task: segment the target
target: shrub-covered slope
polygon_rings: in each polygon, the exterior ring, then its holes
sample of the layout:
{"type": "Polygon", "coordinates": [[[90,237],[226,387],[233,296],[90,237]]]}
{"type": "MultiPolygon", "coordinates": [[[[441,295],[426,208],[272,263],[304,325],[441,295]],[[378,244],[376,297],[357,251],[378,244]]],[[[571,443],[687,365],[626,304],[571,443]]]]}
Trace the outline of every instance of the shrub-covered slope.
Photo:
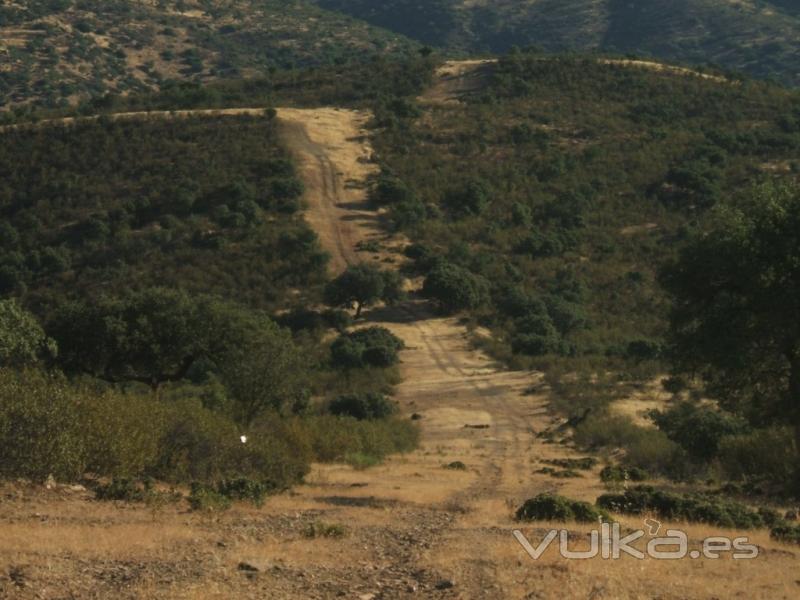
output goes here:
{"type": "Polygon", "coordinates": [[[87,120],[72,125],[10,128],[0,133],[0,294],[22,296],[35,305],[59,303],[64,297],[114,295],[126,289],[153,286],[179,287],[192,292],[216,294],[253,307],[270,308],[285,304],[290,288],[299,288],[302,295],[311,293],[324,278],[325,256],[298,211],[302,184],[295,176],[293,165],[277,139],[272,118],[239,116],[180,118],[163,117],[146,120],[87,120]]]}
{"type": "Polygon", "coordinates": [[[53,106],[103,94],[156,89],[169,80],[205,81],[267,73],[270,69],[317,64],[327,64],[389,52],[402,52],[414,46],[412,42],[344,16],[327,12],[305,1],[261,0],[160,0],[156,2],[141,0],[31,0],[0,3],[0,107],[29,102],[53,106]]]}
{"type": "Polygon", "coordinates": [[[762,178],[797,178],[800,143],[800,96],[767,84],[732,82],[569,57],[550,59],[534,53],[508,55],[487,77],[484,89],[461,103],[423,107],[419,117],[402,119],[379,135],[377,148],[386,170],[374,193],[375,200],[389,206],[391,220],[418,243],[410,252],[420,273],[447,277],[448,285],[476,291],[455,308],[473,308],[497,331],[501,346],[522,355],[560,354],[628,357],[639,361],[659,356],[667,306],[655,277],[658,266],[680,246],[689,228],[699,224],[710,207],[762,178]],[[469,273],[484,279],[470,281],[469,273]],[[489,303],[482,290],[489,287],[489,303]]]}
{"type": "Polygon", "coordinates": [[[486,2],[465,2],[461,0],[433,0],[423,3],[406,0],[317,0],[321,6],[341,11],[432,45],[470,51],[504,52],[513,46],[540,46],[548,50],[597,50],[650,55],[660,59],[698,64],[714,63],[759,77],[771,76],[794,85],[800,83],[798,33],[800,29],[800,15],[796,3],[789,0],[768,0],[756,2],[729,2],[725,0],[638,0],[490,0],[486,2]]]}

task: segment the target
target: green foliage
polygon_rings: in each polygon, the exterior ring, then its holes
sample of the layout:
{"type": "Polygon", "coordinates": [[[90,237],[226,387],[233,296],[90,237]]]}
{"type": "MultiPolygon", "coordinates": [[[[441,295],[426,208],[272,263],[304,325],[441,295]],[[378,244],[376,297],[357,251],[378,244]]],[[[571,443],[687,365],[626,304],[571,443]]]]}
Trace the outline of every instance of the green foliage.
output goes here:
{"type": "Polygon", "coordinates": [[[192,293],[214,294],[252,307],[271,310],[285,306],[289,288],[303,290],[295,302],[319,301],[319,287],[325,279],[326,256],[305,221],[285,209],[288,198],[277,198],[275,189],[296,177],[287,152],[278,144],[275,120],[263,117],[205,115],[201,118],[107,119],[85,120],[69,125],[46,125],[8,129],[0,132],[0,222],[14,229],[17,240],[12,247],[0,242],[0,287],[6,280],[12,283],[0,292],[19,296],[46,321],[56,306],[68,300],[95,299],[100,292],[115,297],[126,291],[164,285],[164,281],[192,293]]]}
{"type": "Polygon", "coordinates": [[[192,483],[190,494],[188,498],[191,510],[207,513],[217,513],[227,511],[231,506],[231,499],[213,488],[214,487],[194,482],[196,483],[192,483]]]}
{"type": "Polygon", "coordinates": [[[453,312],[461,310],[477,308],[488,301],[488,282],[484,279],[455,264],[441,262],[430,271],[424,281],[423,292],[425,296],[434,300],[446,311],[453,312]]]}
{"type": "Polygon", "coordinates": [[[171,419],[179,418],[178,414],[172,414],[166,406],[150,397],[134,397],[112,390],[97,392],[90,389],[68,390],[78,408],[82,426],[81,439],[86,451],[85,469],[91,472],[125,480],[146,474],[158,460],[163,447],[163,440],[171,419]]]}
{"type": "Polygon", "coordinates": [[[794,525],[784,522],[772,528],[770,532],[770,537],[774,540],[781,542],[793,544],[800,544],[800,525],[794,525]]]}
{"type": "Polygon", "coordinates": [[[610,522],[610,518],[607,512],[586,502],[572,500],[558,495],[544,493],[529,499],[517,510],[516,515],[517,520],[534,521],[549,521],[589,523],[610,522]]]}
{"type": "Polygon", "coordinates": [[[700,65],[718,64],[731,71],[743,71],[759,77],[774,77],[790,84],[798,84],[798,79],[793,67],[795,57],[794,36],[800,17],[795,4],[789,0],[769,0],[757,5],[731,5],[721,0],[697,0],[687,4],[678,2],[666,3],[655,0],[642,0],[636,3],[614,0],[604,3],[601,10],[594,4],[585,0],[544,1],[520,3],[494,2],[467,5],[451,0],[431,0],[423,5],[407,0],[386,0],[378,4],[369,0],[317,0],[322,7],[341,11],[375,25],[436,46],[477,53],[515,53],[514,48],[534,48],[551,52],[569,50],[610,52],[684,62],[700,65]]]}
{"type": "Polygon", "coordinates": [[[605,466],[600,473],[600,479],[605,483],[611,483],[631,481],[636,482],[644,481],[650,478],[646,470],[637,467],[627,468],[616,466],[605,466]]]}
{"type": "Polygon", "coordinates": [[[461,187],[447,192],[443,200],[443,204],[455,217],[474,216],[480,215],[489,204],[491,195],[491,190],[487,182],[480,180],[473,180],[461,187]]]}
{"type": "MultiPolygon", "coordinates": [[[[201,3],[166,0],[157,3],[52,1],[27,3],[17,6],[0,5],[0,26],[30,31],[45,28],[46,35],[30,35],[29,43],[11,50],[14,58],[0,83],[8,101],[58,107],[77,96],[101,107],[111,103],[107,93],[145,92],[160,88],[165,89],[176,107],[184,108],[200,100],[219,102],[225,97],[225,89],[214,94],[196,90],[200,81],[240,79],[243,73],[259,73],[271,80],[276,68],[295,69],[302,67],[370,63],[390,53],[397,58],[412,54],[418,45],[406,38],[317,7],[311,2],[286,3],[279,0],[246,0],[233,4],[205,5],[201,3]],[[143,47],[153,50],[145,60],[130,52],[143,47]],[[89,65],[92,76],[78,75],[79,65],[89,65]],[[198,8],[204,12],[200,20],[188,12],[198,8]],[[90,33],[102,34],[107,41],[101,44],[90,33]],[[42,24],[45,17],[60,26],[42,24]]],[[[248,89],[259,91],[258,83],[248,82],[248,89]]]]}
{"type": "Polygon", "coordinates": [[[27,312],[13,299],[0,300],[0,367],[15,367],[32,366],[38,363],[43,359],[55,357],[57,353],[57,346],[54,341],[48,338],[35,317],[27,312]]]}
{"type": "Polygon", "coordinates": [[[115,298],[103,297],[92,303],[69,303],[60,307],[49,329],[63,347],[61,362],[66,369],[78,373],[86,373],[113,382],[140,382],[157,389],[162,383],[184,380],[196,363],[209,360],[226,386],[235,408],[235,418],[246,426],[264,411],[300,407],[304,398],[306,363],[288,331],[281,329],[266,315],[207,297],[192,297],[180,290],[153,288],[115,298]]]}
{"type": "Polygon", "coordinates": [[[611,511],[630,514],[652,514],[659,518],[672,520],[705,523],[721,527],[749,529],[762,527],[765,523],[761,514],[740,503],[700,494],[680,494],[658,490],[650,486],[636,486],[620,494],[604,494],[597,499],[597,505],[611,511]]]}
{"type": "Polygon", "coordinates": [[[397,412],[397,408],[396,403],[387,399],[384,395],[377,393],[364,393],[362,394],[350,394],[339,396],[330,402],[328,409],[331,414],[339,416],[353,417],[359,420],[368,420],[388,418],[397,412]]]}
{"type": "Polygon", "coordinates": [[[321,521],[314,521],[306,526],[303,531],[303,536],[310,539],[319,538],[332,538],[336,539],[345,537],[348,533],[347,529],[344,525],[335,523],[328,523],[321,521]]]}
{"type": "Polygon", "coordinates": [[[281,491],[301,481],[309,469],[310,451],[306,438],[291,423],[275,417],[263,417],[248,428],[247,443],[241,443],[241,429],[226,416],[203,409],[197,402],[185,401],[174,405],[174,413],[162,439],[159,457],[152,469],[153,475],[165,481],[178,482],[210,482],[242,478],[256,480],[276,491],[281,491]]]}
{"type": "Polygon", "coordinates": [[[800,256],[800,186],[769,183],[752,190],[715,210],[707,231],[693,237],[677,261],[665,270],[662,279],[674,302],[670,330],[676,368],[700,374],[705,379],[707,391],[719,400],[724,407],[744,415],[756,423],[773,420],[794,426],[800,453],[800,333],[796,326],[796,316],[800,310],[800,270],[796,267],[800,256]]]}
{"type": "Polygon", "coordinates": [[[367,328],[359,329],[353,332],[341,334],[333,343],[331,347],[331,355],[334,366],[349,369],[370,366],[385,368],[396,364],[399,359],[398,353],[404,346],[404,342],[384,327],[374,326],[367,328]]]}
{"type": "Polygon", "coordinates": [[[382,270],[370,264],[361,264],[350,267],[326,286],[324,293],[325,302],[332,306],[348,308],[356,307],[355,318],[359,317],[363,308],[367,307],[381,300],[394,301],[398,299],[401,287],[399,277],[395,272],[382,270]]]}
{"type": "Polygon", "coordinates": [[[225,479],[217,484],[216,491],[223,496],[234,500],[247,501],[258,507],[262,506],[267,495],[275,492],[274,488],[271,484],[246,478],[225,479]]]}
{"type": "Polygon", "coordinates": [[[294,342],[290,331],[279,328],[271,319],[263,315],[247,314],[245,318],[240,318],[230,335],[232,343],[225,347],[218,359],[220,376],[234,401],[236,421],[246,426],[250,424],[261,414],[267,411],[283,412],[287,411],[298,412],[305,407],[308,393],[307,382],[308,364],[303,352],[294,342]]]}
{"type": "Polygon", "coordinates": [[[681,248],[691,227],[703,224],[710,202],[719,202],[763,176],[787,180],[800,138],[781,127],[782,116],[795,113],[797,100],[795,92],[763,84],[732,85],[679,73],[607,64],[602,57],[547,56],[534,52],[516,52],[471,74],[479,89],[464,96],[461,103],[430,108],[424,118],[401,129],[381,130],[374,141],[385,171],[426,208],[424,218],[406,228],[414,261],[408,271],[426,275],[442,259],[490,282],[491,300],[470,312],[494,333],[487,347],[498,358],[520,366],[538,366],[558,355],[591,359],[599,371],[663,369],[668,303],[657,283],[658,266],[681,248]],[[491,182],[477,195],[479,211],[459,210],[470,182],[491,182]],[[530,302],[514,303],[509,311],[504,299],[512,289],[530,302]],[[757,131],[747,124],[764,123],[757,131]]]}
{"type": "Polygon", "coordinates": [[[0,369],[0,454],[4,458],[0,463],[0,476],[7,478],[23,477],[43,481],[51,474],[59,481],[72,481],[83,475],[87,464],[87,448],[83,437],[84,425],[78,403],[74,399],[67,384],[63,379],[33,371],[16,373],[6,369],[0,369]]]}
{"type": "Polygon", "coordinates": [[[94,490],[96,499],[106,501],[142,502],[146,499],[147,490],[146,486],[141,485],[134,480],[114,477],[112,481],[106,484],[100,484],[94,490]]]}
{"type": "Polygon", "coordinates": [[[661,431],[643,428],[634,424],[628,417],[604,413],[589,417],[576,427],[574,437],[575,441],[579,446],[591,449],[608,448],[625,448],[624,465],[629,468],[635,467],[653,473],[663,474],[675,478],[684,478],[692,470],[687,455],[679,445],[671,440],[661,431]]]}
{"type": "Polygon", "coordinates": [[[419,429],[415,424],[407,420],[394,419],[364,420],[360,421],[353,418],[329,416],[318,416],[304,419],[303,428],[311,445],[313,456],[321,462],[334,462],[348,459],[362,462],[377,463],[390,454],[408,452],[416,448],[419,437],[419,429]]]}
{"type": "Polygon", "coordinates": [[[731,480],[762,481],[785,488],[787,483],[792,481],[796,473],[796,453],[793,447],[792,431],[786,427],[765,429],[757,429],[747,433],[723,437],[719,443],[718,459],[724,475],[731,480]]]}
{"type": "Polygon", "coordinates": [[[743,418],[717,410],[710,406],[685,401],[674,405],[664,411],[653,411],[650,416],[661,431],[665,432],[670,439],[680,444],[693,459],[703,461],[710,460],[716,456],[721,439],[728,436],[747,433],[749,428],[748,424],[743,418]]]}

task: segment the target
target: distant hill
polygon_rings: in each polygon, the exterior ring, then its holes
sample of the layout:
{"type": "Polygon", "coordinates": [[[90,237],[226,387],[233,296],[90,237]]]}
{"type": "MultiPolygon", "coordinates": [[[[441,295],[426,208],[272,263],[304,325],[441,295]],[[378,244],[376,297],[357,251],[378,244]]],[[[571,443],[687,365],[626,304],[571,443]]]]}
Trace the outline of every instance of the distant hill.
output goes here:
{"type": "Polygon", "coordinates": [[[306,1],[288,0],[4,0],[0,5],[0,109],[25,102],[54,107],[111,91],[115,93],[155,89],[170,79],[201,81],[263,74],[274,68],[330,64],[392,52],[400,52],[413,48],[415,43],[340,14],[330,13],[306,1]]]}
{"type": "Polygon", "coordinates": [[[800,4],[795,0],[486,0],[481,1],[453,0],[383,0],[316,0],[321,7],[340,11],[431,45],[471,52],[505,52],[511,47],[536,45],[548,50],[598,50],[649,55],[661,59],[697,64],[713,63],[757,77],[772,77],[790,85],[800,85],[800,4]]]}

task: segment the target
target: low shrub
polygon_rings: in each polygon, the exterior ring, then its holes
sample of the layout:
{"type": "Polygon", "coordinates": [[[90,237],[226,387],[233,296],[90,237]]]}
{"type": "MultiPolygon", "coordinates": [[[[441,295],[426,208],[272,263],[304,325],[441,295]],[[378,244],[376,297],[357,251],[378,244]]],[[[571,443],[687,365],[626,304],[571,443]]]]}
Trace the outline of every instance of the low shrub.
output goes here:
{"type": "Polygon", "coordinates": [[[276,491],[274,487],[268,482],[263,482],[245,478],[238,478],[224,480],[218,483],[215,490],[222,495],[232,500],[247,501],[258,507],[262,506],[267,495],[276,491]]]}
{"type": "Polygon", "coordinates": [[[619,494],[604,494],[597,499],[597,505],[610,511],[629,514],[651,513],[665,519],[704,523],[721,527],[751,529],[766,525],[762,515],[743,504],[733,501],[701,494],[682,494],[658,490],[650,486],[639,485],[619,494]]]}
{"type": "Polygon", "coordinates": [[[370,366],[385,368],[396,364],[399,359],[398,352],[405,347],[403,341],[385,328],[376,326],[358,330],[353,332],[340,335],[333,343],[331,347],[332,362],[336,366],[349,369],[370,366]]]}
{"type": "Polygon", "coordinates": [[[383,394],[375,393],[363,393],[361,394],[349,394],[340,396],[333,400],[329,405],[329,412],[334,415],[341,416],[347,416],[355,418],[359,420],[368,420],[388,418],[397,412],[397,407],[395,403],[387,398],[383,394]]]}
{"type": "Polygon", "coordinates": [[[598,460],[593,457],[583,457],[576,459],[571,458],[563,459],[550,459],[542,460],[543,463],[563,468],[563,469],[584,470],[590,470],[597,464],[598,460]]]}
{"type": "Polygon", "coordinates": [[[199,483],[193,483],[191,487],[191,492],[188,498],[191,510],[209,513],[223,512],[231,507],[231,499],[219,492],[211,486],[199,483]]]}
{"type": "Polygon", "coordinates": [[[351,417],[340,417],[324,415],[303,419],[300,424],[310,444],[313,458],[321,462],[337,462],[356,455],[376,457],[381,460],[389,454],[408,452],[417,447],[419,436],[419,429],[416,424],[408,420],[395,419],[367,420],[360,421],[351,417]]]}
{"type": "Polygon", "coordinates": [[[88,450],[83,428],[84,424],[79,399],[62,377],[31,371],[16,373],[6,369],[0,369],[0,472],[0,476],[10,478],[26,478],[43,482],[51,473],[58,481],[72,481],[84,474],[88,461],[88,450]]]}
{"type": "Polygon", "coordinates": [[[643,469],[635,467],[627,468],[619,466],[605,466],[600,473],[600,479],[604,482],[621,482],[628,481],[639,482],[644,481],[650,478],[648,473],[643,469]]]}
{"type": "Polygon", "coordinates": [[[343,461],[357,470],[364,470],[376,466],[382,462],[382,456],[360,452],[347,453],[343,458],[343,461]]]}
{"type": "Polygon", "coordinates": [[[95,498],[99,500],[110,501],[142,502],[146,499],[147,490],[145,486],[138,482],[130,479],[122,478],[114,478],[110,483],[98,485],[94,490],[95,498]]]}
{"type": "Polygon", "coordinates": [[[586,502],[572,500],[562,496],[544,493],[526,501],[517,511],[516,520],[538,521],[536,520],[565,522],[570,521],[593,523],[600,521],[609,522],[610,518],[609,514],[601,508],[596,507],[586,502]]]}
{"type": "Polygon", "coordinates": [[[347,536],[347,529],[344,525],[324,522],[320,521],[314,521],[306,526],[303,531],[303,536],[310,539],[319,538],[341,538],[347,536]]]}
{"type": "Polygon", "coordinates": [[[443,468],[451,470],[467,470],[467,466],[461,461],[454,461],[447,464],[443,465],[443,468]]]}
{"type": "Polygon", "coordinates": [[[793,446],[793,435],[789,428],[756,429],[749,433],[724,437],[719,441],[718,459],[724,475],[733,481],[750,480],[765,480],[783,485],[791,481],[796,468],[796,456],[793,446]]]}
{"type": "Polygon", "coordinates": [[[781,542],[795,544],[800,544],[800,525],[794,525],[784,522],[783,522],[771,528],[770,537],[774,540],[781,542]]]}
{"type": "Polygon", "coordinates": [[[626,450],[623,460],[625,466],[629,468],[635,467],[679,479],[688,477],[690,466],[686,454],[679,445],[671,440],[662,431],[640,427],[631,421],[628,417],[606,413],[601,413],[587,419],[576,427],[574,438],[577,444],[585,448],[595,449],[600,447],[621,448],[626,450]]]}
{"type": "Polygon", "coordinates": [[[747,421],[742,418],[707,405],[701,405],[691,402],[681,402],[664,411],[652,411],[651,416],[658,428],[665,433],[669,439],[679,444],[694,459],[700,461],[708,461],[717,455],[719,443],[724,437],[746,433],[750,429],[747,421]]]}
{"type": "Polygon", "coordinates": [[[262,482],[277,492],[300,482],[309,469],[310,447],[303,434],[287,421],[274,416],[264,416],[251,427],[246,445],[241,443],[239,428],[226,416],[204,409],[197,401],[175,402],[161,445],[161,451],[152,473],[162,480],[174,482],[212,482],[227,479],[246,478],[262,482]]]}
{"type": "Polygon", "coordinates": [[[536,473],[547,474],[555,478],[578,478],[582,477],[581,473],[577,471],[572,469],[560,470],[550,467],[545,467],[538,470],[536,473]]]}

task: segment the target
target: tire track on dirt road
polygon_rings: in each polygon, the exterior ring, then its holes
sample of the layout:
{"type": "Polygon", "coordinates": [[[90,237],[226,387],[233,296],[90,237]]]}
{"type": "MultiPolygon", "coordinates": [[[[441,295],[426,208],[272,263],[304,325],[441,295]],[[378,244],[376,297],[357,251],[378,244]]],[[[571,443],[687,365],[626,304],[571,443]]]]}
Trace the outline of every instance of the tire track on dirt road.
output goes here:
{"type": "MultiPolygon", "coordinates": [[[[405,413],[420,412],[422,434],[421,449],[408,456],[390,460],[385,473],[369,470],[358,475],[365,485],[349,493],[352,498],[374,498],[378,489],[385,501],[394,501],[394,491],[387,490],[384,478],[392,476],[393,461],[403,461],[404,468],[420,478],[408,482],[415,502],[405,507],[402,518],[383,531],[381,549],[403,563],[406,576],[429,569],[436,555],[445,552],[440,542],[451,532],[459,531],[458,522],[483,502],[519,500],[533,487],[542,486],[529,476],[534,452],[532,399],[523,393],[535,379],[531,373],[506,371],[496,368],[488,357],[470,347],[466,329],[453,318],[437,317],[423,300],[412,299],[397,306],[373,310],[364,315],[368,323],[386,326],[407,343],[402,355],[402,381],[396,388],[396,398],[405,413]],[[441,465],[431,464],[434,453],[446,462],[460,460],[468,464],[469,474],[449,483],[442,479],[441,465]],[[420,532],[413,535],[420,548],[414,548],[391,541],[403,538],[405,531],[420,532]],[[428,497],[427,488],[436,488],[428,497]]],[[[355,245],[379,234],[377,214],[369,212],[363,187],[352,193],[344,190],[343,180],[365,180],[375,169],[364,161],[372,152],[363,139],[367,115],[352,111],[279,109],[285,142],[298,158],[307,189],[307,219],[332,257],[333,273],[361,261],[355,245]]],[[[492,581],[492,568],[479,560],[466,577],[477,586],[469,597],[479,597],[492,581]]],[[[447,596],[431,588],[430,581],[420,583],[430,597],[447,596]]],[[[385,597],[405,597],[400,591],[383,589],[385,597]]]]}

